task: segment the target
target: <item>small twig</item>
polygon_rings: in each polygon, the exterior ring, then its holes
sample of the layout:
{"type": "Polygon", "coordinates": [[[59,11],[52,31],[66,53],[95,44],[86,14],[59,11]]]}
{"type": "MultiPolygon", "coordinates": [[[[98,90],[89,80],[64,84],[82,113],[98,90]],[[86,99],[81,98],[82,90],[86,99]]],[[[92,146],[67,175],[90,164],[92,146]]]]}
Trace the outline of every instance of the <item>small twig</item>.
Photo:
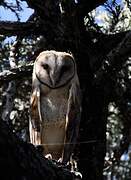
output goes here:
{"type": "Polygon", "coordinates": [[[18,8],[20,10],[22,10],[17,2],[17,6],[13,6],[10,2],[10,4],[8,4],[4,2],[3,1],[3,6],[6,8],[11,10],[16,16],[18,21],[20,21],[20,18],[18,13],[17,12],[18,8]]]}

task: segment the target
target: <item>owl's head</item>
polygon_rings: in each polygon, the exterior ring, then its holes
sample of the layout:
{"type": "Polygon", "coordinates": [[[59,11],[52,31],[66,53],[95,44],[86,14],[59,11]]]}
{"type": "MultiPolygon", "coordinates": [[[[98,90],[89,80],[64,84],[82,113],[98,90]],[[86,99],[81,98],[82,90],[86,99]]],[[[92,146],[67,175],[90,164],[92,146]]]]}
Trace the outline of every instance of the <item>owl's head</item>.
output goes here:
{"type": "Polygon", "coordinates": [[[36,77],[39,81],[41,83],[51,88],[55,88],[54,89],[65,85],[69,83],[74,76],[75,75],[76,67],[74,59],[72,55],[68,53],[63,52],[59,52],[51,50],[52,51],[45,51],[41,53],[40,54],[37,58],[34,65],[34,69],[36,77]]]}

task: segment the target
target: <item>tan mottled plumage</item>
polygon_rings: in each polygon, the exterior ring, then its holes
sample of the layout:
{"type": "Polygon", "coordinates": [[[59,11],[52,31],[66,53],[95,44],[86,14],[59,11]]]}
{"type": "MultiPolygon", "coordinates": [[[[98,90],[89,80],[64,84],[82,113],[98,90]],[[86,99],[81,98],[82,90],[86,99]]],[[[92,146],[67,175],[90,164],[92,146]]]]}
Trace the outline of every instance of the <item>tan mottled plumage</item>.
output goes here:
{"type": "Polygon", "coordinates": [[[80,120],[80,113],[81,109],[80,104],[80,92],[79,81],[77,75],[76,64],[73,56],[68,53],[63,52],[51,51],[44,51],[39,55],[34,64],[32,84],[31,109],[31,118],[29,130],[30,130],[30,140],[32,144],[39,145],[43,145],[44,149],[44,155],[51,154],[53,158],[57,160],[62,157],[62,162],[66,163],[69,159],[73,151],[75,144],[77,140],[80,120]]]}

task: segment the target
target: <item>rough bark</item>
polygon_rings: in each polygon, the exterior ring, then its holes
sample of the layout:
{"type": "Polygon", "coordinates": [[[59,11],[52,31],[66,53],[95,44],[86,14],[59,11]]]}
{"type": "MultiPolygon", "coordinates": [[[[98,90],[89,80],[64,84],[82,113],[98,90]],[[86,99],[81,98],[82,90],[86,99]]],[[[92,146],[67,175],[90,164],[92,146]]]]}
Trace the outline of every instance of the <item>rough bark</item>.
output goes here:
{"type": "Polygon", "coordinates": [[[65,169],[57,166],[48,160],[44,158],[42,154],[32,145],[22,141],[14,134],[13,134],[11,129],[0,119],[0,160],[1,168],[0,179],[12,180],[10,179],[16,180],[20,179],[21,180],[42,179],[53,180],[73,180],[74,177],[72,173],[65,169]]]}

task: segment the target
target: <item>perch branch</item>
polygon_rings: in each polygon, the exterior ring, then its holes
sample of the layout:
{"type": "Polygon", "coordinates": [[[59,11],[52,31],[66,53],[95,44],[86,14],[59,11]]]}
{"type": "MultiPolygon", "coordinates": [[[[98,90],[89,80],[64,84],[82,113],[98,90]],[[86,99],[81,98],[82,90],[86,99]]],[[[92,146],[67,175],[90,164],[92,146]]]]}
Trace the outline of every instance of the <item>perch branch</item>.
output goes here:
{"type": "Polygon", "coordinates": [[[7,179],[7,180],[11,179],[16,180],[21,179],[19,180],[26,179],[24,180],[34,179],[59,180],[64,180],[69,179],[67,180],[72,180],[74,179],[74,175],[66,169],[58,166],[44,158],[44,157],[41,152],[40,152],[32,145],[27,143],[20,140],[4,122],[0,119],[0,161],[2,165],[1,168],[0,179],[7,179]]]}

